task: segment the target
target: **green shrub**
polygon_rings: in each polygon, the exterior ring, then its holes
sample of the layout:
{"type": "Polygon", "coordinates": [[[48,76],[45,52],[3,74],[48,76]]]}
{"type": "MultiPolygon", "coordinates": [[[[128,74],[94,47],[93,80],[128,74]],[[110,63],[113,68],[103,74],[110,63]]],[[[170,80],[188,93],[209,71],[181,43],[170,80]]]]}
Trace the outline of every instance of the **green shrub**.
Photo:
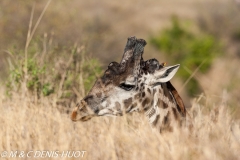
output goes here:
{"type": "Polygon", "coordinates": [[[12,58],[9,62],[10,66],[10,70],[6,84],[7,91],[7,95],[11,96],[11,93],[14,92],[18,93],[23,92],[22,87],[26,86],[27,90],[30,94],[37,94],[37,97],[44,96],[49,96],[53,94],[59,99],[57,100],[63,101],[66,99],[76,99],[76,90],[82,97],[84,93],[89,90],[95,81],[96,77],[100,74],[102,70],[99,61],[96,59],[91,59],[87,60],[84,47],[79,47],[75,46],[70,48],[61,47],[57,46],[46,46],[45,49],[41,48],[42,43],[46,43],[39,40],[32,42],[27,52],[27,61],[24,57],[26,52],[20,49],[16,49],[10,52],[12,53],[12,58]]]}
{"type": "Polygon", "coordinates": [[[83,76],[85,77],[89,77],[83,80],[84,86],[86,91],[89,91],[93,85],[93,82],[95,82],[97,76],[98,78],[100,73],[101,73],[102,69],[100,66],[100,64],[98,60],[96,59],[91,59],[87,62],[89,63],[84,63],[83,66],[83,72],[84,70],[83,76]]]}
{"type": "MultiPolygon", "coordinates": [[[[150,38],[150,43],[159,49],[166,57],[172,63],[180,63],[183,67],[180,68],[177,75],[179,76],[185,81],[190,77],[192,73],[189,73],[189,71],[193,72],[200,66],[199,70],[202,74],[208,71],[211,65],[213,60],[221,51],[221,47],[219,43],[216,38],[210,35],[203,33],[195,33],[190,31],[188,27],[184,27],[180,23],[177,17],[173,16],[172,19],[172,23],[171,27],[163,30],[159,35],[150,38]]],[[[193,77],[189,82],[186,87],[189,95],[192,96],[199,93],[201,90],[197,81],[198,80],[193,77]]]]}

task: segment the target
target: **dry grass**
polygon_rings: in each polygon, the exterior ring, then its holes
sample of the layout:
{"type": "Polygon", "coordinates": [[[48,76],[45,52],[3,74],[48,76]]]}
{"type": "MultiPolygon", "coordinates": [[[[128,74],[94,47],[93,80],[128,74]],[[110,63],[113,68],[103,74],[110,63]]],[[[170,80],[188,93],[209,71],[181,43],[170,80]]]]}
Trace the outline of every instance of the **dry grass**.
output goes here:
{"type": "Polygon", "coordinates": [[[135,114],[116,118],[108,117],[96,118],[84,123],[76,123],[72,122],[66,113],[60,113],[58,109],[53,107],[52,98],[42,98],[37,101],[33,102],[30,95],[23,98],[16,94],[11,100],[1,96],[0,115],[0,123],[1,129],[0,138],[0,151],[21,150],[27,151],[32,150],[48,150],[52,151],[57,150],[61,151],[72,150],[83,150],[87,151],[83,159],[177,159],[239,159],[240,155],[240,123],[233,120],[227,110],[227,106],[223,103],[217,106],[209,112],[207,107],[199,105],[197,99],[193,104],[192,109],[188,112],[193,116],[194,128],[190,133],[187,129],[176,129],[171,133],[166,133],[161,135],[152,131],[145,118],[139,114],[135,114]]]}

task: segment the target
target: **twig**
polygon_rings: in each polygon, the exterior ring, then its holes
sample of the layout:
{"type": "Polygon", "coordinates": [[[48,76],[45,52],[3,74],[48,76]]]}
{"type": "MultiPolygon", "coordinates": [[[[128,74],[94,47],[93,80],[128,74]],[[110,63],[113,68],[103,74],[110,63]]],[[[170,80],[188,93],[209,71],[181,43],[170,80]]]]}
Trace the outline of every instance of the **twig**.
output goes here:
{"type": "Polygon", "coordinates": [[[62,90],[63,86],[67,73],[67,71],[69,67],[72,62],[73,58],[73,54],[72,53],[66,65],[66,67],[63,74],[62,75],[61,80],[59,86],[58,93],[57,94],[57,98],[60,98],[62,94],[62,90]]]}
{"type": "Polygon", "coordinates": [[[48,0],[48,1],[43,10],[36,23],[32,31],[27,40],[26,47],[27,48],[36,30],[43,16],[46,11],[46,9],[47,9],[49,5],[52,0],[48,0]]]}
{"type": "MultiPolygon", "coordinates": [[[[43,16],[51,1],[52,0],[48,0],[48,1],[44,8],[35,25],[32,31],[31,30],[32,26],[33,16],[35,8],[35,2],[32,9],[29,23],[29,27],[26,41],[25,50],[25,59],[24,64],[25,62],[24,69],[25,76],[24,79],[24,83],[23,87],[26,86],[27,78],[27,73],[28,57],[28,47],[36,30],[43,16]]],[[[24,94],[25,92],[25,87],[24,89],[24,94]]]]}
{"type": "Polygon", "coordinates": [[[24,66],[23,70],[24,72],[24,78],[22,88],[23,86],[22,90],[23,88],[23,94],[25,94],[26,90],[26,88],[24,87],[26,87],[28,71],[27,69],[28,67],[27,68],[28,62],[27,63],[28,57],[28,52],[27,52],[29,41],[31,34],[32,23],[34,11],[35,9],[35,2],[32,8],[30,19],[29,23],[29,27],[27,35],[26,43],[25,47],[25,51],[24,55],[25,53],[24,66]]]}
{"type": "Polygon", "coordinates": [[[78,90],[74,87],[72,88],[75,94],[81,99],[84,97],[78,92],[78,90]]]}
{"type": "Polygon", "coordinates": [[[179,91],[180,93],[182,91],[189,82],[195,75],[201,67],[206,61],[206,58],[194,71],[191,75],[183,85],[179,91]]]}

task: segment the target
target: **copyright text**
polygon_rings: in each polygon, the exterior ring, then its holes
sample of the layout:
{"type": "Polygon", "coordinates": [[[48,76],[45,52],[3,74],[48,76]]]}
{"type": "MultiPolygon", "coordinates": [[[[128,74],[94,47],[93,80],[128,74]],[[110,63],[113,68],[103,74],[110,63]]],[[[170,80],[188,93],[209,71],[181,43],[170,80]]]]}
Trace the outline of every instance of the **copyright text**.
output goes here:
{"type": "Polygon", "coordinates": [[[24,151],[17,150],[13,151],[0,151],[0,158],[83,158],[86,153],[87,152],[83,150],[69,151],[61,151],[55,150],[57,151],[41,150],[36,150],[24,151]]]}

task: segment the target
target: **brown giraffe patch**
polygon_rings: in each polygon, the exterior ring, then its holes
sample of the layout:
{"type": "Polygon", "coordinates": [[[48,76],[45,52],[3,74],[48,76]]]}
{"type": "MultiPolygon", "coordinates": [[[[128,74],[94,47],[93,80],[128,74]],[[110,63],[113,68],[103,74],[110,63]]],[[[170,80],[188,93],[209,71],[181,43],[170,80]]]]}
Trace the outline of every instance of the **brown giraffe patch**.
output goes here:
{"type": "Polygon", "coordinates": [[[148,111],[153,105],[154,101],[151,101],[151,105],[149,105],[143,106],[144,111],[148,111]]]}
{"type": "Polygon", "coordinates": [[[102,94],[103,93],[99,92],[95,94],[97,95],[96,96],[99,98],[101,98],[102,94]]]}
{"type": "Polygon", "coordinates": [[[151,93],[151,91],[148,87],[147,90],[149,93],[150,95],[151,93]]]}
{"type": "Polygon", "coordinates": [[[162,93],[162,88],[160,88],[159,91],[159,93],[162,93]]]}
{"type": "Polygon", "coordinates": [[[156,125],[160,117],[160,115],[157,115],[155,119],[152,123],[154,126],[156,125]]]}
{"type": "Polygon", "coordinates": [[[153,90],[153,95],[155,95],[156,91],[155,87],[153,90]]]}
{"type": "Polygon", "coordinates": [[[123,101],[125,108],[128,108],[132,103],[132,98],[129,98],[123,101]]]}
{"type": "Polygon", "coordinates": [[[153,106],[154,102],[154,100],[151,101],[151,106],[153,106]]]}
{"type": "Polygon", "coordinates": [[[164,109],[168,108],[168,105],[164,102],[159,99],[158,98],[157,105],[157,106],[164,109]]]}
{"type": "Polygon", "coordinates": [[[115,102],[116,109],[119,111],[121,110],[121,104],[119,102],[115,102]]]}
{"type": "Polygon", "coordinates": [[[173,132],[173,127],[169,125],[170,126],[164,127],[160,127],[160,131],[158,132],[162,133],[168,131],[169,132],[173,132]]]}
{"type": "Polygon", "coordinates": [[[173,107],[172,109],[175,120],[178,120],[177,109],[173,107]]]}
{"type": "Polygon", "coordinates": [[[149,103],[151,101],[147,98],[145,98],[142,103],[142,105],[143,107],[149,103]]]}
{"type": "Polygon", "coordinates": [[[161,108],[161,103],[160,99],[158,99],[157,104],[157,106],[161,108]]]}
{"type": "Polygon", "coordinates": [[[138,105],[137,104],[136,102],[133,104],[128,108],[127,108],[126,112],[129,112],[138,105]]]}
{"type": "Polygon", "coordinates": [[[142,92],[142,97],[145,97],[145,92],[142,92]]]}
{"type": "Polygon", "coordinates": [[[147,107],[146,105],[143,109],[143,111],[147,111],[152,107],[148,105],[147,107]]]}
{"type": "Polygon", "coordinates": [[[135,99],[139,99],[141,97],[141,93],[139,93],[135,95],[134,98],[135,99]]]}
{"type": "Polygon", "coordinates": [[[106,104],[106,108],[108,108],[111,103],[111,101],[109,100],[105,101],[108,102],[106,104]]]}
{"type": "Polygon", "coordinates": [[[87,96],[82,100],[87,101],[93,99],[93,95],[89,95],[87,96]]]}
{"type": "Polygon", "coordinates": [[[162,106],[164,110],[165,109],[169,107],[168,106],[164,101],[162,106]]]}
{"type": "Polygon", "coordinates": [[[163,121],[163,125],[170,125],[170,119],[169,115],[170,117],[169,111],[165,117],[164,117],[163,121]]]}

